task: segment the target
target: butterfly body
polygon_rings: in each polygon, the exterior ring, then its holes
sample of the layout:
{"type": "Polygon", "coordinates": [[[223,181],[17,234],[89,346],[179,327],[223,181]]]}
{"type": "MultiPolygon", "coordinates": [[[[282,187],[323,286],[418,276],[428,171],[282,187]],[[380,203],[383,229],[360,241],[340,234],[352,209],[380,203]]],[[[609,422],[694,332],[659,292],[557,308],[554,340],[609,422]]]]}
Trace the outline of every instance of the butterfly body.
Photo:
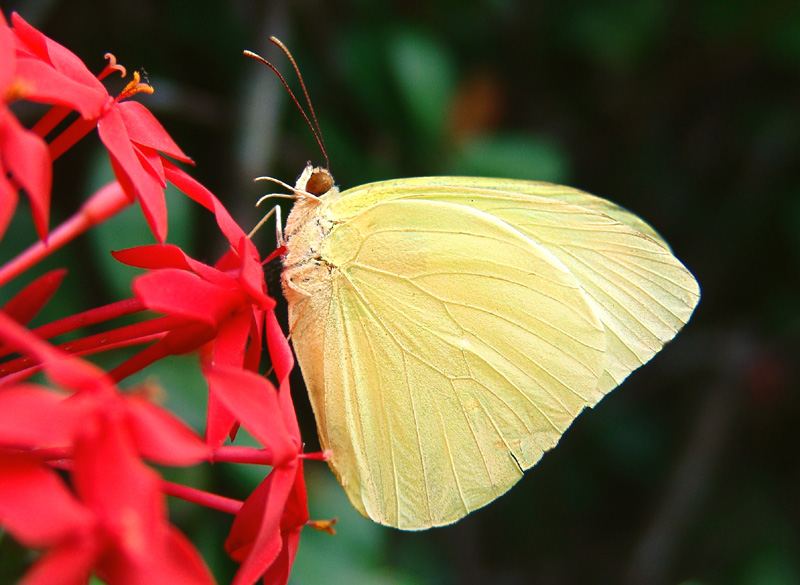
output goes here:
{"type": "MultiPolygon", "coordinates": [[[[293,342],[314,409],[322,445],[333,453],[329,462],[357,510],[381,523],[412,531],[451,523],[503,494],[556,443],[572,421],[656,353],[688,319],[700,296],[696,282],[653,229],[633,214],[603,199],[566,187],[536,182],[454,177],[427,177],[369,184],[342,192],[333,187],[317,197],[300,194],[287,220],[283,278],[293,342]]],[[[297,192],[305,190],[315,170],[308,166],[298,181],[297,192]]]]}

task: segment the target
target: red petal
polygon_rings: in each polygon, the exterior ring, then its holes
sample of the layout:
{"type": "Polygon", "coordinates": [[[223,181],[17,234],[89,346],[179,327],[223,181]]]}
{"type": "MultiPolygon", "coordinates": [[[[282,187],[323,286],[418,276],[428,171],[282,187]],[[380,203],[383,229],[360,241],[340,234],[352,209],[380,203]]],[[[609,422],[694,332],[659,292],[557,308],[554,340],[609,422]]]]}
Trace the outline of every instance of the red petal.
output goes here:
{"type": "Polygon", "coordinates": [[[146,307],[159,312],[193,318],[215,326],[241,307],[246,306],[247,298],[237,287],[224,288],[211,284],[195,275],[188,272],[175,269],[164,269],[137,277],[133,284],[134,293],[146,307]]]}
{"type": "Polygon", "coordinates": [[[58,288],[67,273],[66,269],[56,269],[41,276],[26,286],[2,307],[4,313],[22,325],[27,324],[47,303],[58,288]]]}
{"type": "Polygon", "coordinates": [[[238,247],[239,257],[241,258],[240,281],[251,297],[258,300],[260,308],[267,310],[272,309],[275,305],[275,301],[266,294],[267,287],[264,278],[264,271],[258,254],[252,241],[246,238],[242,238],[238,247]]]}
{"type": "Polygon", "coordinates": [[[266,321],[266,330],[267,344],[272,362],[277,378],[281,380],[288,376],[294,366],[294,358],[288,342],[273,311],[268,311],[266,321]]]}
{"type": "Polygon", "coordinates": [[[104,110],[112,99],[100,83],[100,88],[88,86],[76,81],[68,75],[58,71],[47,63],[31,56],[22,55],[18,54],[16,75],[24,84],[24,98],[32,101],[65,106],[78,111],[84,119],[91,120],[99,118],[104,110]]]}
{"type": "Polygon", "coordinates": [[[245,353],[249,337],[252,315],[251,311],[243,311],[234,315],[220,326],[213,348],[213,356],[209,365],[214,368],[228,366],[241,369],[243,365],[245,353]]]}
{"type": "Polygon", "coordinates": [[[111,252],[114,258],[123,263],[132,266],[150,269],[177,268],[190,270],[189,257],[177,246],[169,244],[157,244],[153,245],[141,246],[123,250],[111,252]]]}
{"type": "Polygon", "coordinates": [[[16,62],[15,51],[15,43],[13,34],[8,25],[1,11],[0,12],[0,92],[5,93],[7,88],[12,84],[15,74],[15,66],[16,62]]]}
{"type": "Polygon", "coordinates": [[[75,448],[73,482],[76,491],[84,503],[92,509],[109,532],[109,544],[116,547],[132,558],[145,559],[161,546],[159,535],[163,535],[165,526],[165,503],[159,489],[159,478],[154,471],[142,463],[120,417],[106,410],[86,422],[82,435],[75,448]]]}
{"type": "Polygon", "coordinates": [[[118,104],[118,110],[121,115],[128,130],[128,134],[133,142],[160,152],[184,162],[191,163],[191,159],[182,152],[163,127],[147,108],[138,102],[126,101],[118,104]]]}
{"type": "MultiPolygon", "coordinates": [[[[167,225],[167,208],[159,177],[143,166],[129,139],[125,125],[117,107],[111,107],[100,120],[98,124],[98,132],[101,140],[108,150],[113,162],[116,176],[120,179],[119,174],[122,173],[134,190],[134,194],[139,201],[146,219],[157,239],[162,243],[166,237],[167,225]]],[[[124,188],[127,182],[120,180],[124,188]]]]}
{"type": "Polygon", "coordinates": [[[206,368],[204,373],[209,385],[209,394],[213,393],[225,407],[263,446],[272,452],[274,466],[281,465],[295,458],[301,446],[286,430],[278,401],[276,389],[263,377],[251,371],[232,368],[206,368]]]}
{"type": "Polygon", "coordinates": [[[294,359],[286,339],[278,323],[273,310],[267,313],[267,341],[273,366],[280,382],[279,389],[279,400],[283,414],[285,424],[290,433],[299,441],[302,440],[291,395],[289,383],[289,375],[294,365],[294,359]]]}
{"type": "Polygon", "coordinates": [[[148,269],[171,268],[178,268],[190,270],[205,280],[213,284],[224,287],[236,286],[232,277],[215,268],[194,260],[177,246],[169,244],[161,244],[157,245],[143,246],[124,250],[112,252],[113,256],[119,261],[129,265],[148,269]]]}
{"type": "Polygon", "coordinates": [[[226,550],[236,560],[244,560],[231,585],[251,585],[261,577],[278,556],[283,546],[280,530],[280,520],[286,500],[294,483],[297,466],[295,462],[287,466],[275,468],[245,502],[235,519],[231,531],[225,544],[226,550]]]}
{"type": "Polygon", "coordinates": [[[130,397],[125,400],[130,430],[138,452],[145,458],[164,465],[189,465],[209,460],[212,453],[207,445],[182,421],[167,411],[136,397],[130,397]]]}
{"type": "Polygon", "coordinates": [[[300,529],[282,533],[282,547],[278,556],[269,567],[262,578],[264,585],[284,585],[288,582],[291,570],[296,554],[300,539],[300,529]]]}
{"type": "Polygon", "coordinates": [[[71,445],[75,427],[80,422],[66,412],[62,407],[66,395],[62,394],[33,385],[19,385],[0,392],[0,443],[11,446],[22,447],[63,447],[71,445]]]}
{"type": "Polygon", "coordinates": [[[13,216],[18,203],[17,187],[10,184],[4,173],[0,173],[0,239],[2,239],[13,216]]]}
{"type": "Polygon", "coordinates": [[[262,341],[263,337],[264,311],[254,308],[253,311],[253,317],[251,321],[251,331],[249,334],[250,342],[247,347],[243,367],[253,371],[258,371],[263,351],[262,341]]]}
{"type": "Polygon", "coordinates": [[[19,585],[86,585],[90,576],[91,568],[100,552],[96,540],[85,538],[68,540],[46,554],[26,573],[19,585]]]}
{"type": "Polygon", "coordinates": [[[30,547],[40,547],[55,543],[71,533],[78,533],[90,530],[93,525],[93,515],[78,503],[55,472],[45,467],[41,463],[23,455],[11,455],[0,453],[0,524],[22,543],[30,547]]]}
{"type": "Polygon", "coordinates": [[[214,579],[199,553],[186,538],[186,537],[170,525],[165,545],[151,568],[151,577],[140,583],[167,583],[171,585],[214,585],[214,579]]]}
{"type": "Polygon", "coordinates": [[[289,495],[284,511],[281,522],[281,530],[288,531],[302,528],[309,521],[309,516],[306,486],[303,471],[303,460],[299,458],[297,463],[298,467],[293,488],[289,495]]]}
{"type": "Polygon", "coordinates": [[[33,84],[36,95],[45,84],[53,97],[68,95],[77,98],[64,105],[73,105],[84,117],[97,118],[109,99],[108,92],[76,54],[62,45],[47,37],[23,20],[19,14],[13,13],[10,18],[19,41],[18,66],[17,74],[33,84]],[[42,71],[37,72],[30,70],[26,66],[38,61],[51,70],[50,76],[42,71]],[[23,65],[21,61],[27,61],[27,65],[23,65]]]}
{"type": "MultiPolygon", "coordinates": [[[[214,343],[211,357],[203,362],[204,367],[234,366],[239,368],[243,366],[250,331],[251,315],[248,311],[242,311],[221,324],[214,343]]],[[[214,448],[220,447],[228,436],[233,440],[238,429],[238,422],[236,417],[225,407],[224,403],[211,387],[208,396],[206,434],[206,442],[214,448]]]]}
{"type": "Polygon", "coordinates": [[[160,186],[163,190],[167,186],[163,168],[161,156],[154,150],[140,146],[132,142],[133,147],[142,166],[147,169],[149,174],[157,178],[160,186]]]}
{"type": "Polygon", "coordinates": [[[210,389],[208,396],[207,415],[205,437],[206,443],[213,449],[219,448],[229,436],[233,440],[239,427],[236,417],[229,412],[225,407],[223,402],[218,398],[217,394],[210,389]]]}
{"type": "Polygon", "coordinates": [[[36,229],[41,239],[46,237],[49,218],[51,180],[52,176],[51,161],[47,145],[42,138],[23,127],[8,109],[3,107],[0,111],[0,158],[3,162],[5,172],[9,172],[16,182],[24,189],[30,200],[36,229]]]}

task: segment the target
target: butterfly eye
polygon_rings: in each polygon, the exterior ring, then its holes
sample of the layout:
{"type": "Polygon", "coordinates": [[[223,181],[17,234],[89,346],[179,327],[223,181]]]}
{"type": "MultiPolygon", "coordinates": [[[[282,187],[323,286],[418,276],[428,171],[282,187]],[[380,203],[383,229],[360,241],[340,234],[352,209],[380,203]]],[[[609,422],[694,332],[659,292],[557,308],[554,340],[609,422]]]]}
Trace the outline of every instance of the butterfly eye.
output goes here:
{"type": "Polygon", "coordinates": [[[323,168],[316,168],[312,173],[306,185],[305,190],[315,196],[320,196],[328,192],[334,185],[333,179],[329,171],[323,168]]]}

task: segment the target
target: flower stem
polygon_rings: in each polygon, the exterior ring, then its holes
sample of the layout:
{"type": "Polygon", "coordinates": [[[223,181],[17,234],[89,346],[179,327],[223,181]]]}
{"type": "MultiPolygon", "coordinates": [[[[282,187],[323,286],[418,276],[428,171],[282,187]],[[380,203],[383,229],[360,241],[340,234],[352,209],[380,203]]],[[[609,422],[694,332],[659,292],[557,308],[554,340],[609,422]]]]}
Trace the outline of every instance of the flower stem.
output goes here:
{"type": "Polygon", "coordinates": [[[213,462],[222,462],[248,464],[263,465],[273,465],[274,461],[273,453],[268,449],[239,446],[227,446],[218,448],[213,452],[213,462]]]}
{"type": "Polygon", "coordinates": [[[51,159],[54,161],[97,126],[97,119],[87,120],[79,118],[69,126],[60,134],[50,142],[49,147],[51,159]]]}
{"type": "Polygon", "coordinates": [[[56,105],[49,109],[30,130],[43,138],[49,133],[72,112],[72,109],[66,106],[56,105]]]}
{"type": "Polygon", "coordinates": [[[52,232],[46,241],[38,241],[16,257],[0,268],[0,286],[4,285],[93,226],[104,221],[129,205],[131,201],[118,183],[114,182],[97,191],[75,214],[52,232]]]}
{"type": "Polygon", "coordinates": [[[179,484],[162,480],[161,485],[161,490],[165,494],[234,515],[239,512],[243,504],[241,501],[214,494],[179,484]]]}

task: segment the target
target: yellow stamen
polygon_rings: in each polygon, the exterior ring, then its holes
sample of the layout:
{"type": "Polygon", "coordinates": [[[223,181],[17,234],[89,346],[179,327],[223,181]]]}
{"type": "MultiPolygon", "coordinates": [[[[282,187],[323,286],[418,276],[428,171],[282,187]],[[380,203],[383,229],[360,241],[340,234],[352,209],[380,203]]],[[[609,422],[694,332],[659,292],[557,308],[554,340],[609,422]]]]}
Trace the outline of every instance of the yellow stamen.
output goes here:
{"type": "Polygon", "coordinates": [[[117,97],[116,100],[118,102],[124,99],[131,97],[136,94],[142,92],[152,94],[154,91],[153,87],[146,83],[141,82],[141,77],[138,71],[133,73],[133,78],[117,97]]]}
{"type": "Polygon", "coordinates": [[[306,525],[316,530],[328,533],[335,536],[336,531],[333,526],[338,522],[338,518],[335,518],[331,520],[311,520],[306,523],[306,525]]]}

